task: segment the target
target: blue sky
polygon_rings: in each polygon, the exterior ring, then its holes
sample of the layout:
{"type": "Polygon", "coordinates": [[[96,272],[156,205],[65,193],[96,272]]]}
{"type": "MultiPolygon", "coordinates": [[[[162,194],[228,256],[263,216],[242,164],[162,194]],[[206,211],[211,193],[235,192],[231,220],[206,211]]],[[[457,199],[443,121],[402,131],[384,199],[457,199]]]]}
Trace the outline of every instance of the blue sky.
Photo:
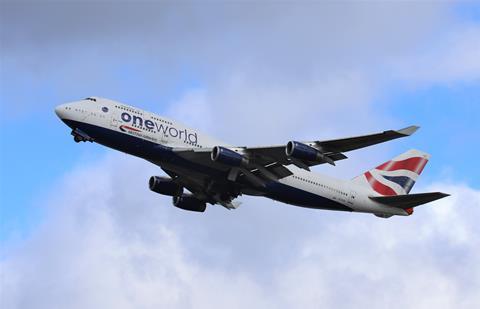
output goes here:
{"type": "MultiPolygon", "coordinates": [[[[3,2],[1,6],[0,129],[1,168],[0,239],[4,245],[1,252],[8,264],[11,255],[27,259],[36,257],[30,252],[25,255],[12,249],[42,238],[42,226],[48,230],[57,211],[69,218],[57,204],[64,204],[79,212],[83,209],[72,201],[89,193],[102,195],[115,175],[117,166],[140,170],[134,184],[119,180],[119,187],[135,196],[145,196],[148,173],[156,173],[156,167],[141,163],[94,144],[75,144],[68,129],[53,113],[55,105],[89,96],[107,97],[175,118],[234,144],[278,144],[292,139],[332,138],[418,124],[422,128],[414,136],[372,149],[350,153],[351,159],[335,168],[322,167],[317,170],[343,177],[352,177],[378,163],[410,148],[422,149],[433,155],[421,179],[423,188],[440,184],[445,188],[477,197],[480,186],[479,174],[480,94],[480,7],[474,3],[360,4],[356,3],[295,5],[289,4],[191,4],[180,6],[171,3],[109,6],[105,3],[37,4],[28,5],[3,2]],[[87,178],[88,184],[79,181],[77,190],[72,182],[83,180],[89,172],[99,178],[87,178]]],[[[173,210],[149,210],[149,204],[157,201],[148,195],[141,206],[126,202],[118,209],[140,209],[138,216],[154,211],[152,218],[161,219],[160,226],[142,217],[161,241],[168,236],[156,234],[159,230],[168,229],[178,245],[202,272],[212,265],[195,259],[196,252],[206,260],[220,256],[223,264],[213,270],[221,273],[231,262],[228,252],[243,249],[259,250],[264,245],[234,234],[233,238],[246,247],[230,248],[227,241],[212,235],[218,231],[209,229],[173,210]],[[186,223],[192,224],[200,239],[214,242],[202,249],[185,235],[186,223]]],[[[272,214],[272,202],[262,201],[258,217],[252,212],[240,213],[236,222],[215,209],[203,222],[219,228],[213,220],[225,220],[236,232],[244,224],[265,224],[262,219],[274,217],[281,223],[289,217],[307,220],[305,231],[316,233],[314,220],[289,207],[284,213],[272,214]]],[[[282,273],[281,263],[272,256],[284,246],[277,239],[259,236],[259,240],[272,241],[266,259],[278,268],[262,270],[266,278],[253,277],[252,282],[271,281],[275,271],[282,273]]],[[[331,231],[333,223],[347,228],[352,221],[342,214],[322,214],[315,218],[326,232],[331,231]]],[[[316,250],[306,232],[298,241],[306,257],[316,250]]],[[[246,258],[237,268],[249,276],[251,263],[257,271],[260,266],[246,258]]],[[[443,213],[441,208],[427,225],[438,232],[443,213]]],[[[382,223],[375,223],[376,230],[391,235],[396,232],[382,223]]],[[[101,238],[110,232],[102,227],[87,226],[101,238]]],[[[460,233],[440,235],[456,245],[460,233]]],[[[363,244],[375,251],[377,239],[367,238],[363,244]]],[[[409,227],[418,229],[422,219],[421,211],[409,227]]],[[[411,245],[435,247],[437,239],[411,245]]],[[[98,205],[110,210],[111,203],[103,201],[98,198],[98,205]]],[[[358,229],[363,231],[367,219],[359,219],[358,229]]],[[[265,227],[252,227],[252,231],[268,233],[265,227]]],[[[350,236],[341,234],[337,240],[350,241],[350,236]]],[[[440,250],[462,255],[447,246],[440,250]]],[[[442,263],[426,253],[434,265],[442,263]]],[[[467,231],[469,222],[459,221],[467,231]]],[[[397,259],[405,251],[394,251],[397,259]]],[[[285,232],[279,227],[271,227],[279,233],[285,232]]],[[[296,265],[293,256],[287,264],[296,265]]],[[[292,227],[303,228],[297,221],[292,227]]],[[[460,213],[469,217],[468,209],[460,213]]],[[[92,223],[99,217],[88,217],[92,223]]]]}
{"type": "Polygon", "coordinates": [[[476,103],[480,97],[480,89],[474,84],[465,83],[458,85],[446,87],[435,86],[396,94],[393,99],[394,103],[393,113],[409,118],[412,122],[422,124],[422,130],[409,141],[415,147],[424,149],[433,155],[432,160],[429,165],[429,180],[442,179],[458,182],[464,182],[478,189],[480,182],[478,176],[480,172],[480,165],[474,163],[480,147],[475,141],[480,131],[478,116],[480,112],[480,105],[476,103]]]}

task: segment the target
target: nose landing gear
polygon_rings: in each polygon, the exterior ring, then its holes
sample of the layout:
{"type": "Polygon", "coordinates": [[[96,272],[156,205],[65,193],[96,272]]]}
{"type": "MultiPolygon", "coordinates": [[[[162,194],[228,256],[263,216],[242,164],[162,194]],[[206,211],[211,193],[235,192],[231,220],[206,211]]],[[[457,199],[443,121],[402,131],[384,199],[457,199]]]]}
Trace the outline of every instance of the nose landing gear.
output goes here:
{"type": "Polygon", "coordinates": [[[73,130],[72,129],[71,135],[73,136],[74,140],[76,143],[83,142],[93,142],[93,139],[84,132],[77,128],[73,130]]]}

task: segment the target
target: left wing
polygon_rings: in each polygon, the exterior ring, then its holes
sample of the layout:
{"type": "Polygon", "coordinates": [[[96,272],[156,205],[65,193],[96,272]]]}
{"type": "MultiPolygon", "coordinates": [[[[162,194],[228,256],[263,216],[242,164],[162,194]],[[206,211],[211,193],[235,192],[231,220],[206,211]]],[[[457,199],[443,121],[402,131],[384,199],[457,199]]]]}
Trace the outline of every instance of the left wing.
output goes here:
{"type": "Polygon", "coordinates": [[[258,186],[263,186],[263,181],[253,176],[261,174],[266,179],[277,180],[292,175],[292,172],[281,163],[276,161],[276,159],[257,155],[255,152],[250,152],[250,148],[243,147],[227,148],[220,147],[224,149],[237,152],[239,157],[240,156],[248,158],[248,163],[233,166],[228,164],[212,160],[212,153],[215,148],[190,149],[174,148],[173,151],[178,155],[185,159],[202,165],[207,168],[218,171],[228,173],[228,180],[234,181],[241,173],[243,175],[258,186]]]}
{"type": "Polygon", "coordinates": [[[235,209],[239,207],[240,203],[233,200],[240,195],[239,184],[228,182],[224,179],[220,179],[210,178],[196,174],[180,172],[174,172],[168,169],[162,168],[170,177],[173,181],[190,191],[197,199],[213,204],[220,204],[228,209],[235,209]]]}

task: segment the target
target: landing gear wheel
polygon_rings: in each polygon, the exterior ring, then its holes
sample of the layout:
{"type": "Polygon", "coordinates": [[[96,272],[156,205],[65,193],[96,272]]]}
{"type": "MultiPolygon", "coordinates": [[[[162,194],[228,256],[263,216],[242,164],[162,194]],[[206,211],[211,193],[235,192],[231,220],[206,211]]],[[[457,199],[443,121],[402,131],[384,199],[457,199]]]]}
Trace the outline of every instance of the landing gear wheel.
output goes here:
{"type": "Polygon", "coordinates": [[[74,136],[74,140],[77,144],[78,143],[82,141],[82,138],[80,136],[76,135],[74,136]]]}

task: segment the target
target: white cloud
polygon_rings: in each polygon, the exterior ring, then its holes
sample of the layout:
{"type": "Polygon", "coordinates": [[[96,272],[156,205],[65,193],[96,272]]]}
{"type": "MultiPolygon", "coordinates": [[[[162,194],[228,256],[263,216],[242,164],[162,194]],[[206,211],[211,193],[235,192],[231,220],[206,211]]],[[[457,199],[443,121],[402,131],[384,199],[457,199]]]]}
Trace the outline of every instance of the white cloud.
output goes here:
{"type": "Polygon", "coordinates": [[[193,89],[183,94],[181,98],[171,104],[169,110],[164,114],[173,119],[182,119],[182,122],[188,126],[196,128],[200,130],[211,131],[216,127],[218,127],[218,122],[214,117],[213,108],[210,103],[207,95],[204,89],[196,88],[198,89],[193,89]]]}
{"type": "MultiPolygon", "coordinates": [[[[292,269],[287,272],[285,281],[300,281],[303,277],[306,286],[321,286],[328,291],[323,299],[337,307],[364,307],[383,308],[387,306],[393,308],[413,307],[418,308],[450,308],[454,307],[473,308],[480,304],[480,298],[477,292],[480,287],[480,270],[475,261],[480,258],[479,242],[480,231],[474,219],[480,211],[480,192],[462,185],[437,184],[429,187],[433,190],[440,190],[451,193],[452,197],[416,209],[416,213],[411,217],[383,221],[377,220],[366,220],[353,216],[345,220],[336,220],[328,225],[325,231],[314,236],[306,244],[301,258],[292,269]]],[[[304,300],[300,284],[297,298],[304,300]]],[[[288,284],[286,289],[292,288],[288,284]]]]}
{"type": "Polygon", "coordinates": [[[442,37],[420,44],[421,48],[414,55],[400,57],[391,63],[394,71],[396,71],[400,79],[411,85],[423,86],[433,84],[449,84],[463,82],[478,82],[480,79],[480,59],[478,56],[480,53],[480,27],[476,24],[466,24],[457,25],[451,30],[446,32],[442,37]]]}
{"type": "Polygon", "coordinates": [[[480,192],[464,185],[434,184],[428,190],[440,190],[451,193],[452,197],[418,208],[412,217],[383,220],[370,215],[307,210],[277,203],[262,203],[260,198],[246,198],[247,204],[234,211],[228,211],[220,207],[210,207],[205,214],[193,214],[173,208],[169,200],[148,191],[144,180],[155,169],[146,163],[116,155],[86,169],[78,169],[52,189],[51,198],[45,203],[49,208],[46,221],[20,246],[7,248],[0,265],[2,274],[2,306],[6,308],[109,307],[125,308],[140,307],[198,308],[293,307],[316,308],[320,305],[340,307],[445,308],[457,307],[474,308],[479,306],[480,272],[477,262],[480,258],[480,231],[475,220],[480,214],[480,192]]]}

